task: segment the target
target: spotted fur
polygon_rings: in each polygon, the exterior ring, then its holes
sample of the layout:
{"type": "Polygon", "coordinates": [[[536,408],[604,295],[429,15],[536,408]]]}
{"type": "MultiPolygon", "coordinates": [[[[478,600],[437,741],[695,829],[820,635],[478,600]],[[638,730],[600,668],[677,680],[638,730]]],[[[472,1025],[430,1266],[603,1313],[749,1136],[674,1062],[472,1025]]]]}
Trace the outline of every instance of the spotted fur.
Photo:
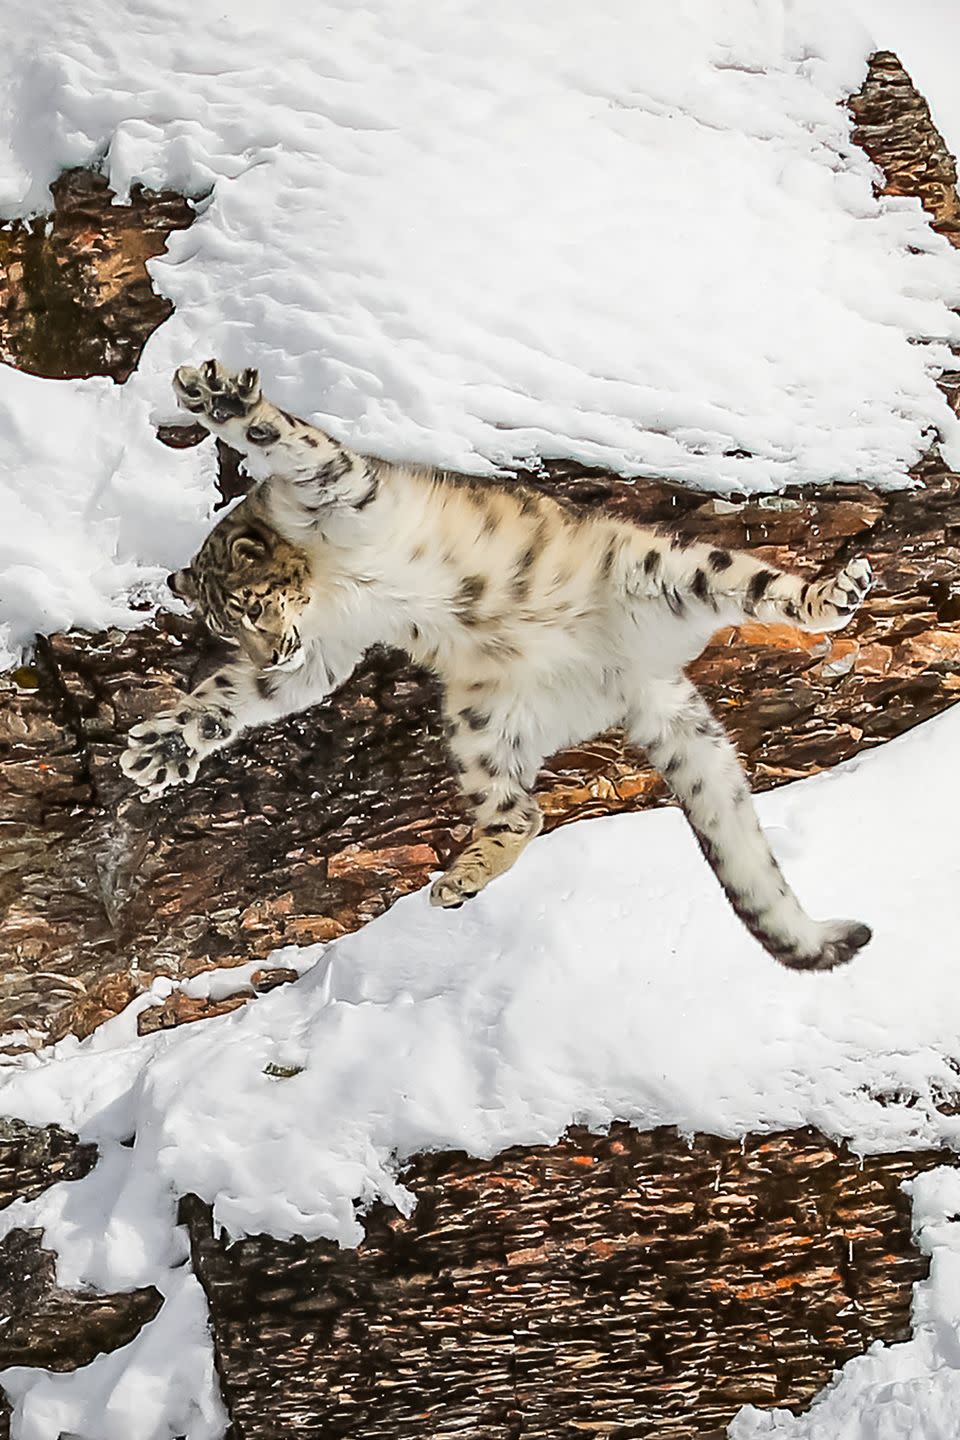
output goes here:
{"type": "Polygon", "coordinates": [[[263,399],[254,370],[232,375],[213,362],[177,371],[175,389],[182,406],[244,456],[262,483],[215,528],[192,565],[172,582],[215,629],[236,641],[237,657],[164,715],[133,729],[123,768],[151,796],[194,777],[201,758],[248,728],[315,703],[343,682],[373,643],[398,646],[441,679],[449,752],[476,822],[472,840],[431,890],[434,904],[457,906],[511,866],[543,823],[531,790],[544,756],[620,723],[666,777],[737,914],[765,949],[792,969],[826,969],[849,960],[871,937],[867,926],[849,921],[816,922],[807,916],[785,881],[759,826],[736,751],[683,670],[717,628],[750,618],[823,631],[841,628],[859,606],[872,580],[866,560],[853,560],[834,576],[808,582],[740,553],[705,544],[684,545],[604,515],[581,515],[522,485],[487,483],[366,459],[263,399]]]}

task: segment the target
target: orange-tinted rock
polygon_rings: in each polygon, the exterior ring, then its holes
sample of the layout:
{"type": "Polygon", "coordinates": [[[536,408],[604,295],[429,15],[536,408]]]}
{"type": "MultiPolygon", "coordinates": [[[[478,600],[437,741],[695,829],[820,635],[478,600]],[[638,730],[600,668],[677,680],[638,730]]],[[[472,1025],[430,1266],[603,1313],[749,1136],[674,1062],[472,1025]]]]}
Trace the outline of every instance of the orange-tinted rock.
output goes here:
{"type": "Polygon", "coordinates": [[[161,1005],[148,1008],[140,1012],[137,1021],[138,1034],[144,1035],[228,1013],[240,1007],[253,998],[254,992],[250,990],[216,1000],[189,996],[178,991],[173,992],[161,1005]]]}

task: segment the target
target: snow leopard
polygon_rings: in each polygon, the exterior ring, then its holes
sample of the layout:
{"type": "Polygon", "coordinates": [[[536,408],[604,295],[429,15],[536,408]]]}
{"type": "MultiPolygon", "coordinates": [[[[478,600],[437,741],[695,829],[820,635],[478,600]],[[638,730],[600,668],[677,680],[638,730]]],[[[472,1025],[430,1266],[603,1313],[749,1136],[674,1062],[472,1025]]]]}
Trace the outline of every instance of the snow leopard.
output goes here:
{"type": "Polygon", "coordinates": [[[521,481],[472,477],[365,457],[264,398],[256,369],[234,373],[212,360],[176,370],[173,389],[180,407],[244,457],[255,488],[214,527],[191,563],[168,578],[170,586],[231,649],[226,663],[170,708],[131,729],[121,768],[148,800],[194,778],[203,759],[246,731],[315,704],[337,690],[373,646],[397,647],[440,680],[447,747],[473,821],[472,837],[429,891],[433,905],[458,907],[514,864],[543,824],[533,785],[546,756],[619,725],[670,786],[725,894],[748,931],[777,961],[794,970],[826,970],[849,961],[872,937],[866,923],[809,918],[785,880],[759,823],[737,750],[684,670],[718,628],[752,620],[829,633],[847,624],[873,583],[868,560],[853,557],[837,573],[810,581],[709,541],[688,543],[601,513],[580,511],[521,481]]]}

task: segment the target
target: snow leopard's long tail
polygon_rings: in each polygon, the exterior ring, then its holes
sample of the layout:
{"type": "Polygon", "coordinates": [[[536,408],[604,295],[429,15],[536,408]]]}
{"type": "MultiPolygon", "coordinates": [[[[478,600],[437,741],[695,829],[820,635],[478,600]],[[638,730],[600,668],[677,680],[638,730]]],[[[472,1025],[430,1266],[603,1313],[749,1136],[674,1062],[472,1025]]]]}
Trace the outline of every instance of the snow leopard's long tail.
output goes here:
{"type": "Polygon", "coordinates": [[[806,914],[786,882],[759,824],[745,775],[731,742],[692,683],[683,676],[645,685],[628,718],[631,738],[643,748],[674,791],[708,861],[737,915],[760,944],[783,965],[795,969],[826,970],[847,962],[872,938],[869,926],[850,920],[815,921],[806,914]]]}

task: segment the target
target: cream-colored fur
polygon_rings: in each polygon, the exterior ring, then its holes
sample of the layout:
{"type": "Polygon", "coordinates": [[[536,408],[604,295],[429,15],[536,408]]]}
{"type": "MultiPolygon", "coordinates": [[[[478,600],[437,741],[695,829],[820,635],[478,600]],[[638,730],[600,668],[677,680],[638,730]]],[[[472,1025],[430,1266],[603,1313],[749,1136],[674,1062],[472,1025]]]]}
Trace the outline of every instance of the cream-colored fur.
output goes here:
{"type": "Polygon", "coordinates": [[[751,618],[821,631],[843,626],[870,588],[870,566],[859,558],[829,579],[807,582],[744,555],[704,544],[684,545],[603,515],[582,515],[520,484],[497,484],[365,459],[262,398],[256,371],[231,375],[213,361],[176,372],[175,388],[182,406],[247,458],[248,469],[263,482],[217,526],[190,567],[170,579],[215,629],[237,641],[237,658],[164,715],[135,728],[122,766],[150,797],[193,777],[202,758],[246,729],[315,703],[343,683],[372,644],[397,646],[441,678],[450,751],[475,818],[474,838],[431,892],[435,904],[458,905],[511,865],[542,824],[531,786],[546,755],[620,723],[668,780],[731,903],[755,937],[785,965],[827,969],[850,958],[871,936],[868,927],[849,921],[813,922],[785,883],[759,826],[734,748],[683,671],[718,627],[751,618]]]}

